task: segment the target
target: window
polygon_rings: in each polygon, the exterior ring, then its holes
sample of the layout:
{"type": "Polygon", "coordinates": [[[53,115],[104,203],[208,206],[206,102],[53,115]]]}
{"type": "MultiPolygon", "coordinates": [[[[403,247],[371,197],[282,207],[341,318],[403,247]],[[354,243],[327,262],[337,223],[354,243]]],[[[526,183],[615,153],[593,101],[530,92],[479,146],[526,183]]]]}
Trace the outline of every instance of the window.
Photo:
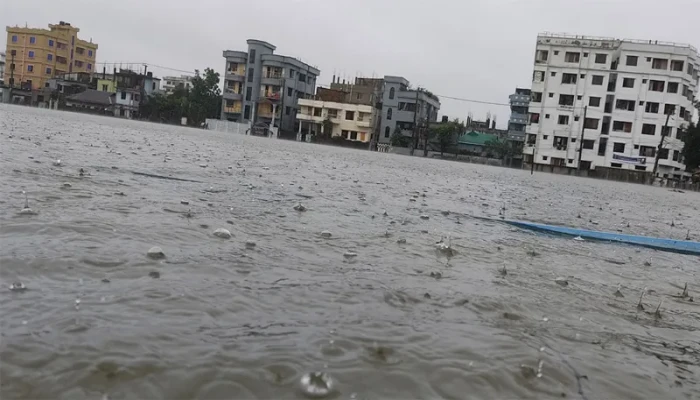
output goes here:
{"type": "Polygon", "coordinates": [[[535,70],[533,73],[533,82],[543,82],[544,80],[544,72],[535,70]]]}
{"type": "Polygon", "coordinates": [[[93,64],[89,63],[87,65],[87,70],[92,70],[92,65],[93,64]]]}
{"type": "Polygon", "coordinates": [[[623,132],[630,133],[632,130],[632,123],[630,122],[618,121],[613,121],[613,125],[612,130],[615,132],[623,132]]]}
{"type": "Polygon", "coordinates": [[[583,143],[583,149],[592,149],[594,148],[595,140],[585,139],[584,139],[582,143],[583,143]]]}
{"type": "Polygon", "coordinates": [[[338,116],[338,110],[336,109],[328,109],[327,113],[329,118],[337,118],[338,116]]]}
{"type": "Polygon", "coordinates": [[[665,81],[651,80],[649,82],[649,90],[653,91],[662,92],[664,91],[665,81]]]}
{"type": "Polygon", "coordinates": [[[659,111],[659,103],[652,102],[648,102],[646,103],[645,112],[650,113],[658,113],[659,111]]]}
{"type": "Polygon", "coordinates": [[[36,42],[36,37],[32,37],[34,36],[30,37],[30,44],[35,44],[36,42]]]}
{"type": "Polygon", "coordinates": [[[622,166],[622,164],[620,163],[611,163],[611,167],[616,168],[621,168],[622,166]]]}
{"type": "Polygon", "coordinates": [[[294,92],[294,89],[290,87],[287,91],[287,95],[288,97],[292,97],[294,92]]]}
{"type": "Polygon", "coordinates": [[[655,157],[656,153],[656,147],[652,146],[640,146],[639,153],[640,156],[647,157],[655,157]]]}
{"type": "Polygon", "coordinates": [[[12,42],[14,43],[18,42],[18,38],[17,35],[13,35],[12,38],[12,42]]]}
{"type": "Polygon", "coordinates": [[[555,50],[554,53],[554,55],[558,55],[559,53],[559,51],[555,50]]]}
{"type": "Polygon", "coordinates": [[[549,98],[553,98],[554,96],[554,94],[555,93],[551,92],[548,94],[549,98]]]}
{"type": "Polygon", "coordinates": [[[545,140],[548,139],[548,135],[543,135],[543,139],[545,140]]]}
{"type": "Polygon", "coordinates": [[[388,126],[386,126],[385,129],[384,137],[387,138],[390,136],[390,127],[388,126]]]}
{"type": "Polygon", "coordinates": [[[594,107],[599,107],[600,105],[601,98],[599,97],[589,97],[589,106],[594,107]]]}
{"type": "Polygon", "coordinates": [[[357,140],[357,132],[355,131],[351,131],[350,134],[350,139],[353,140],[357,140]]]}
{"type": "Polygon", "coordinates": [[[530,116],[530,122],[531,124],[535,124],[539,122],[540,114],[538,113],[531,113],[530,116]]]}
{"type": "Polygon", "coordinates": [[[565,62],[576,63],[578,63],[580,60],[580,53],[576,52],[566,52],[565,57],[565,62]]]}
{"type": "Polygon", "coordinates": [[[548,156],[542,156],[542,160],[545,161],[549,160],[548,159],[548,156]]]}
{"type": "Polygon", "coordinates": [[[559,105],[568,106],[573,106],[574,102],[574,96],[572,95],[567,95],[561,94],[559,100],[559,105]]]}
{"type": "Polygon", "coordinates": [[[244,108],[244,119],[249,120],[250,118],[251,110],[250,105],[245,105],[244,108]]]}
{"type": "Polygon", "coordinates": [[[561,125],[568,125],[569,123],[569,116],[567,115],[559,115],[558,118],[558,124],[561,125]]]}
{"type": "Polygon", "coordinates": [[[345,114],[345,119],[348,120],[354,120],[354,111],[346,111],[345,114]]]}
{"type": "Polygon", "coordinates": [[[45,72],[47,75],[51,75],[52,69],[47,67],[45,71],[45,72]]]}
{"type": "Polygon", "coordinates": [[[554,71],[552,72],[551,73],[552,78],[553,77],[556,76],[557,73],[554,71]]]}
{"type": "Polygon", "coordinates": [[[623,78],[623,82],[622,86],[626,88],[633,88],[635,79],[633,78],[623,78]]]}
{"type": "Polygon", "coordinates": [[[290,115],[291,113],[291,107],[287,106],[285,108],[285,115],[290,115]]]}
{"type": "Polygon", "coordinates": [[[542,92],[531,92],[531,101],[534,102],[538,103],[542,101],[542,92]]]}
{"type": "Polygon", "coordinates": [[[574,119],[574,121],[579,121],[580,117],[579,116],[575,116],[574,119]]]}
{"type": "Polygon", "coordinates": [[[34,58],[35,54],[35,52],[33,51],[29,51],[28,53],[28,57],[30,58],[34,58]]]}
{"type": "Polygon", "coordinates": [[[108,84],[102,84],[102,91],[106,91],[104,92],[108,91],[108,84]]]}
{"type": "Polygon", "coordinates": [[[306,76],[305,74],[299,73],[298,76],[298,81],[302,82],[306,82],[306,76]]]}
{"type": "Polygon", "coordinates": [[[617,99],[615,108],[619,110],[634,111],[635,109],[635,101],[631,100],[627,100],[617,99]]]}
{"type": "Polygon", "coordinates": [[[661,131],[661,135],[664,136],[668,136],[672,137],[673,129],[673,127],[669,126],[668,127],[664,126],[662,126],[661,131]]]}
{"type": "Polygon", "coordinates": [[[668,61],[669,60],[665,59],[654,58],[652,61],[652,69],[663,70],[667,70],[668,68],[668,61]]]}
{"type": "Polygon", "coordinates": [[[595,56],[595,63],[598,64],[605,64],[607,61],[607,54],[605,54],[597,53],[595,56]]]}
{"type": "Polygon", "coordinates": [[[362,93],[356,93],[356,100],[361,100],[363,95],[362,93]]]}
{"type": "Polygon", "coordinates": [[[675,113],[675,108],[676,106],[672,104],[666,104],[664,107],[664,115],[674,115],[675,113]]]}
{"type": "Polygon", "coordinates": [[[249,82],[253,82],[254,74],[254,68],[249,68],[248,70],[248,74],[247,81],[249,82]]]}
{"type": "Polygon", "coordinates": [[[53,59],[53,55],[51,54],[47,54],[47,59],[48,61],[52,61],[53,59]]]}
{"type": "Polygon", "coordinates": [[[121,99],[123,100],[127,99],[126,98],[127,93],[123,91],[121,93],[121,99]]]}
{"type": "Polygon", "coordinates": [[[395,88],[393,87],[391,87],[389,93],[389,99],[394,99],[395,95],[395,88]]]}
{"type": "Polygon", "coordinates": [[[577,75],[575,74],[563,73],[562,76],[562,84],[575,84],[577,81],[577,75]]]}
{"type": "Polygon", "coordinates": [[[536,62],[546,62],[548,59],[548,51],[546,50],[538,50],[536,53],[536,62]]]}
{"type": "Polygon", "coordinates": [[[600,139],[598,149],[598,155],[600,156],[604,156],[606,152],[607,142],[608,139],[603,137],[601,138],[600,139]]]}
{"type": "Polygon", "coordinates": [[[586,75],[584,74],[580,74],[580,78],[584,79],[586,75]]]}
{"type": "Polygon", "coordinates": [[[29,72],[33,72],[33,65],[28,65],[27,67],[27,71],[29,72]]]}
{"type": "Polygon", "coordinates": [[[592,84],[595,85],[603,85],[604,77],[605,76],[599,75],[593,75],[592,78],[592,84]]]}
{"type": "Polygon", "coordinates": [[[77,54],[82,55],[84,54],[84,48],[79,47],[75,47],[77,48],[75,49],[77,53],[77,54]]]}
{"type": "Polygon", "coordinates": [[[683,71],[684,63],[683,61],[677,60],[672,60],[670,64],[672,72],[673,71],[683,71]]]}
{"type": "Polygon", "coordinates": [[[88,50],[88,56],[91,57],[93,56],[93,50],[88,50]]]}
{"type": "Polygon", "coordinates": [[[392,119],[392,115],[393,113],[392,108],[388,108],[387,111],[387,120],[391,120],[392,119]]]}
{"type": "Polygon", "coordinates": [[[321,117],[322,115],[322,108],[317,107],[313,109],[313,115],[317,117],[321,117]]]}
{"type": "Polygon", "coordinates": [[[623,153],[625,149],[625,143],[614,143],[613,146],[613,152],[619,153],[623,153]]]}
{"type": "Polygon", "coordinates": [[[550,114],[545,114],[545,119],[549,119],[550,118],[550,114]]]}
{"type": "Polygon", "coordinates": [[[250,64],[256,63],[255,62],[256,55],[256,51],[255,49],[251,49],[249,55],[249,60],[248,60],[250,64]]]}
{"type": "Polygon", "coordinates": [[[589,54],[588,52],[584,52],[583,54],[584,58],[587,58],[589,54]]]}
{"type": "Polygon", "coordinates": [[[248,86],[247,88],[246,86],[246,95],[245,100],[247,101],[251,101],[252,97],[252,87],[248,86]]]}
{"type": "Polygon", "coordinates": [[[667,92],[670,93],[677,93],[679,88],[679,83],[675,82],[668,82],[667,88],[667,92]]]}
{"type": "Polygon", "coordinates": [[[599,119],[591,118],[585,118],[584,123],[584,128],[587,129],[592,129],[597,130],[599,125],[599,119]]]}
{"type": "Polygon", "coordinates": [[[676,150],[674,150],[672,160],[675,161],[679,161],[680,157],[680,151],[676,150]]]}
{"type": "Polygon", "coordinates": [[[577,95],[577,100],[582,100],[583,96],[581,95],[577,95]]]}
{"type": "Polygon", "coordinates": [[[652,124],[643,124],[641,133],[644,135],[655,135],[656,125],[652,124]]]}

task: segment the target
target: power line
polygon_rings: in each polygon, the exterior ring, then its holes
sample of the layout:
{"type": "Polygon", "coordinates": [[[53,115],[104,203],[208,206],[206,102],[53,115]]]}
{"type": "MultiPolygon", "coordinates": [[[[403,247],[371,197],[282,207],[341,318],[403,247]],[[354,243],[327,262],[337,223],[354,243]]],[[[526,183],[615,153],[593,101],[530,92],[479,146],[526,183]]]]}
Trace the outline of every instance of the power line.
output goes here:
{"type": "Polygon", "coordinates": [[[162,69],[186,73],[194,75],[195,73],[194,71],[190,71],[169,67],[163,66],[142,62],[129,62],[120,61],[116,62],[99,62],[94,64],[99,65],[135,65],[133,64],[140,65],[146,65],[150,67],[154,67],[162,69]]]}

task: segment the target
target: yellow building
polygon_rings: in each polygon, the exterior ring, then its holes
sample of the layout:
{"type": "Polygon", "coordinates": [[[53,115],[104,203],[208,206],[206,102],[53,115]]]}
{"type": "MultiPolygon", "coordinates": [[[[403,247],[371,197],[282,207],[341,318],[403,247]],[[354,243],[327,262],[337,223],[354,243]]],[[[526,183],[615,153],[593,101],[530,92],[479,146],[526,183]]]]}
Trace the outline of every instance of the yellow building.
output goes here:
{"type": "Polygon", "coordinates": [[[9,83],[9,76],[14,63],[14,86],[30,86],[34,91],[44,87],[48,79],[60,74],[82,72],[93,73],[95,66],[97,44],[79,39],[77,35],[80,29],[72,26],[68,23],[62,21],[58,24],[50,24],[48,29],[42,29],[14,27],[7,27],[7,53],[6,83],[9,83]]]}
{"type": "Polygon", "coordinates": [[[105,79],[99,78],[101,79],[97,79],[96,90],[105,92],[116,93],[116,83],[113,78],[105,79]]]}

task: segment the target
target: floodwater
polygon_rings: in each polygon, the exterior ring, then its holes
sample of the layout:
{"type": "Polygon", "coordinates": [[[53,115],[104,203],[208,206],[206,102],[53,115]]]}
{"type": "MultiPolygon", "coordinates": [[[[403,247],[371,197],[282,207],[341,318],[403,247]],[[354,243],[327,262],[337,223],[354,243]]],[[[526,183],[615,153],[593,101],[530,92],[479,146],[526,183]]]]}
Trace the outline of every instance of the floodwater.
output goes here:
{"type": "Polygon", "coordinates": [[[1,399],[292,399],[309,397],[300,382],[305,373],[324,372],[334,381],[328,399],[700,399],[700,286],[698,257],[537,234],[473,217],[498,217],[505,204],[505,217],[653,236],[700,239],[700,194],[628,184],[338,148],[62,112],[0,105],[0,302],[2,306],[0,388],[1,399]],[[163,249],[163,260],[146,256],[153,245],[163,249]],[[218,227],[230,230],[231,239],[212,235],[218,227]],[[678,297],[687,282],[694,301],[678,297]],[[12,282],[21,282],[27,290],[9,290],[12,282]],[[25,203],[24,190],[32,213],[21,213],[25,203]],[[636,306],[643,291],[643,311],[636,306]],[[300,202],[307,211],[294,210],[300,202]]]}

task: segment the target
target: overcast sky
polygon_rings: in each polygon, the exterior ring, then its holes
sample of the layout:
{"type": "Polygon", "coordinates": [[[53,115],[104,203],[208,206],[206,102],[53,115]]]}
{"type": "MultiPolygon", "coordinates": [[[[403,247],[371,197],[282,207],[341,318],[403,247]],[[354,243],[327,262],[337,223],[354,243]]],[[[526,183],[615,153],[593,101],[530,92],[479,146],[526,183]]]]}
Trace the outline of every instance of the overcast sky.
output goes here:
{"type": "MultiPolygon", "coordinates": [[[[349,79],[359,76],[400,75],[438,95],[505,103],[516,87],[530,87],[536,34],[544,31],[689,43],[700,48],[700,0],[408,0],[204,0],[192,1],[170,0],[1,0],[0,25],[40,27],[63,20],[81,29],[80,38],[98,43],[97,62],[146,63],[190,71],[212,67],[222,74],[225,64],[221,50],[245,50],[248,37],[264,40],[277,46],[277,53],[297,57],[321,70],[320,84],[329,85],[334,72],[349,79]]],[[[506,128],[509,107],[470,103],[442,98],[441,114],[464,119],[470,111],[476,119],[484,119],[487,112],[497,113],[499,127],[506,128]]],[[[153,68],[158,76],[180,72],[153,68]]]]}

